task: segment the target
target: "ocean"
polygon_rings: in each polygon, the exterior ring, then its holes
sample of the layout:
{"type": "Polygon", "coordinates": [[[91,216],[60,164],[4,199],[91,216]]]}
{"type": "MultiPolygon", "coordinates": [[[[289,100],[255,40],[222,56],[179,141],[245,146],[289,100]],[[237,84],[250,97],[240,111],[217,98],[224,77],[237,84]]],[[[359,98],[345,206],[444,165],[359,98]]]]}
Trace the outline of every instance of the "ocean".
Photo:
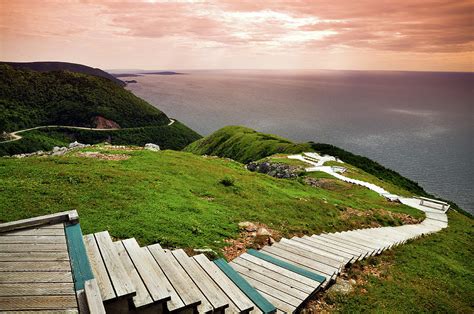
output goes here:
{"type": "Polygon", "coordinates": [[[308,70],[302,71],[267,70],[194,70],[182,75],[146,75],[131,78],[138,82],[129,84],[127,88],[140,97],[148,101],[171,117],[178,119],[201,134],[206,135],[226,125],[243,125],[264,132],[276,134],[298,142],[311,141],[333,144],[357,154],[366,156],[420,183],[428,192],[453,201],[466,210],[474,214],[474,167],[473,163],[474,143],[474,73],[409,72],[308,70]]]}

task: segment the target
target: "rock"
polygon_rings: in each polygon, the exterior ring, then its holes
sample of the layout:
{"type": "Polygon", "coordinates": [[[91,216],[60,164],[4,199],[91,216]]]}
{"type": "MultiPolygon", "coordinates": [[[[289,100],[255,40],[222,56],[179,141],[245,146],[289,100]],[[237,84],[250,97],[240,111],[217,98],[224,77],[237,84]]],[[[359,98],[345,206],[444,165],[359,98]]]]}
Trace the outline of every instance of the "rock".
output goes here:
{"type": "Polygon", "coordinates": [[[240,222],[238,225],[240,229],[244,229],[249,232],[252,232],[257,231],[257,226],[251,222],[247,221],[245,222],[240,222]]]}
{"type": "Polygon", "coordinates": [[[259,228],[258,228],[257,232],[257,236],[271,236],[271,233],[265,228],[261,227],[259,228]]]}
{"type": "Polygon", "coordinates": [[[69,144],[69,149],[78,148],[83,148],[91,145],[86,144],[83,144],[76,141],[73,142],[69,144]]]}
{"type": "Polygon", "coordinates": [[[276,241],[271,237],[269,237],[268,241],[269,245],[273,245],[276,241]]]}
{"type": "Polygon", "coordinates": [[[145,149],[152,151],[160,151],[160,149],[159,145],[157,145],[152,143],[148,143],[146,144],[145,145],[145,149]]]}
{"type": "Polygon", "coordinates": [[[356,280],[352,279],[349,280],[349,281],[351,285],[355,285],[356,284],[356,280]]]}
{"type": "Polygon", "coordinates": [[[246,168],[251,171],[262,173],[278,178],[294,178],[298,176],[304,169],[304,167],[292,166],[285,164],[265,162],[259,162],[261,163],[252,162],[246,165],[246,168]]]}
{"type": "Polygon", "coordinates": [[[350,281],[342,279],[343,278],[339,278],[335,281],[337,282],[334,284],[328,289],[328,293],[335,294],[339,294],[346,295],[352,292],[353,291],[353,287],[350,281]]]}

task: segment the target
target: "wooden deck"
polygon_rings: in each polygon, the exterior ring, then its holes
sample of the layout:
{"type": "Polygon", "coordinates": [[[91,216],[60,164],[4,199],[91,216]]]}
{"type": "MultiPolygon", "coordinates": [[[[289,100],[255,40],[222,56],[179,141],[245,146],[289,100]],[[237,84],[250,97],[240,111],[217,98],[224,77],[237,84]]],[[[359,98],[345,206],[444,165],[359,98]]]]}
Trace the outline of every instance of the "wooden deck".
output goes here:
{"type": "Polygon", "coordinates": [[[107,231],[82,236],[77,216],[72,211],[0,225],[0,312],[11,311],[43,313],[134,313],[296,313],[318,291],[329,286],[345,267],[362,259],[375,255],[423,235],[439,231],[448,225],[446,214],[426,208],[426,220],[419,224],[394,227],[372,228],[282,239],[270,246],[263,247],[260,251],[249,250],[229,263],[222,259],[212,261],[203,255],[189,256],[182,250],[166,250],[158,244],[141,247],[134,238],[114,242],[107,231]]]}
{"type": "Polygon", "coordinates": [[[0,311],[14,311],[41,310],[45,311],[66,310],[77,313],[78,307],[69,258],[64,227],[64,223],[54,224],[8,232],[0,234],[0,311]]]}

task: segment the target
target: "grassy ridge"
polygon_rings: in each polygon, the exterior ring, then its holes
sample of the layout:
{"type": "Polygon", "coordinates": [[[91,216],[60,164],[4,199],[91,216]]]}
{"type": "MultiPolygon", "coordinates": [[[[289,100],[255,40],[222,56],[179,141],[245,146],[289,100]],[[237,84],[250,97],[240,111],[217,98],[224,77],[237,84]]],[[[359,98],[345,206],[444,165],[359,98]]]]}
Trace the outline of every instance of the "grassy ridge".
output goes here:
{"type": "Polygon", "coordinates": [[[178,121],[170,125],[156,126],[133,128],[109,131],[98,131],[63,128],[51,128],[39,129],[21,133],[23,138],[17,141],[0,144],[0,156],[31,152],[40,150],[49,151],[55,146],[65,146],[74,141],[92,144],[100,143],[106,141],[116,145],[135,145],[142,146],[148,143],[154,143],[159,145],[163,149],[169,149],[180,150],[190,143],[200,138],[201,136],[178,121]]]}
{"type": "MultiPolygon", "coordinates": [[[[119,161],[110,161],[69,155],[62,157],[33,157],[21,159],[0,158],[0,221],[8,221],[76,208],[81,216],[81,225],[86,233],[104,230],[109,230],[112,235],[119,238],[136,237],[142,244],[160,242],[166,246],[219,248],[225,245],[224,239],[238,236],[237,223],[241,221],[254,221],[264,223],[285,235],[289,235],[348,229],[376,223],[384,225],[396,225],[402,223],[397,216],[384,211],[406,213],[416,217],[422,217],[419,211],[400,204],[388,202],[377,194],[364,188],[334,181],[328,188],[313,188],[297,180],[283,180],[247,171],[242,164],[228,160],[173,151],[152,152],[143,150],[133,151],[109,151],[109,153],[130,154],[130,159],[119,161]],[[378,215],[367,214],[347,216],[346,208],[355,208],[362,213],[377,209],[378,215]],[[228,177],[232,183],[227,186],[221,182],[228,177]]],[[[91,147],[87,150],[107,152],[106,148],[91,147]]]]}
{"type": "MultiPolygon", "coordinates": [[[[335,156],[378,179],[392,186],[397,188],[394,193],[398,192],[402,195],[414,195],[434,197],[428,193],[416,182],[407,178],[392,170],[387,168],[376,162],[368,158],[354,154],[332,145],[312,142],[304,143],[294,143],[286,139],[272,135],[264,134],[248,128],[237,126],[227,126],[191,144],[185,148],[185,151],[201,154],[212,155],[231,158],[244,163],[259,160],[265,157],[280,153],[289,154],[314,151],[320,153],[335,156]],[[401,188],[404,192],[399,191],[401,188]]],[[[458,207],[455,203],[448,201],[452,206],[467,215],[470,215],[458,207]]]]}
{"type": "Polygon", "coordinates": [[[5,131],[9,132],[21,129],[43,125],[67,125],[93,127],[93,121],[95,117],[100,116],[118,123],[122,128],[165,125],[169,122],[168,117],[156,108],[109,80],[105,78],[64,71],[42,72],[14,69],[7,65],[0,65],[0,127],[0,132],[5,131]]]}
{"type": "Polygon", "coordinates": [[[240,162],[245,163],[261,159],[261,158],[280,153],[284,153],[288,154],[311,150],[310,144],[296,144],[284,138],[273,135],[261,133],[246,127],[236,126],[227,126],[189,145],[185,150],[186,151],[201,155],[213,155],[223,157],[231,158],[240,162]]]}

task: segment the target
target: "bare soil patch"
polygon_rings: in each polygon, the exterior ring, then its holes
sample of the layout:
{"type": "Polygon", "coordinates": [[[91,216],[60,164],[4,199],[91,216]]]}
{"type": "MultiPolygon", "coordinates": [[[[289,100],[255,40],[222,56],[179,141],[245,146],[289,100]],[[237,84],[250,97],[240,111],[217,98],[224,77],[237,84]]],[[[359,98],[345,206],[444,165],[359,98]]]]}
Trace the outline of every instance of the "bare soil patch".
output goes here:
{"type": "Polygon", "coordinates": [[[130,155],[122,154],[109,154],[97,152],[80,152],[75,155],[79,157],[93,158],[105,160],[111,160],[116,161],[129,159],[131,157],[130,155]]]}

